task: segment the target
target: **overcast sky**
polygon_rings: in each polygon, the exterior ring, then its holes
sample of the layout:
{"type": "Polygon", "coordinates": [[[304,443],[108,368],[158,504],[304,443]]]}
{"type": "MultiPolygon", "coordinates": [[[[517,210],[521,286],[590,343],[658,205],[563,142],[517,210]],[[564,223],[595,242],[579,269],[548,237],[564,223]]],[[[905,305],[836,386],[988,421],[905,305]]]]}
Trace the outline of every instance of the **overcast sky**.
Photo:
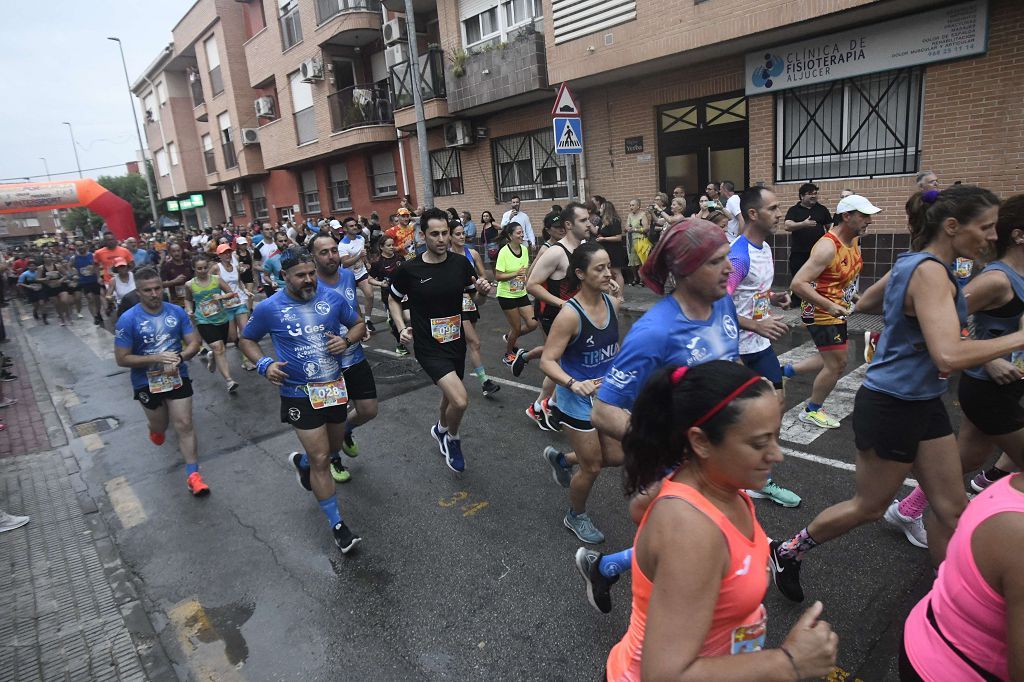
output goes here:
{"type": "Polygon", "coordinates": [[[83,172],[86,177],[124,174],[124,162],[134,159],[138,147],[117,43],[105,39],[112,35],[122,39],[130,80],[135,80],[171,40],[171,29],[192,5],[195,0],[30,0],[26,2],[4,2],[5,17],[0,32],[0,71],[3,75],[5,102],[0,109],[0,182],[21,182],[25,175],[35,181],[46,180],[43,161],[39,157],[45,157],[54,180],[78,177],[68,128],[62,121],[72,122],[79,155],[82,169],[114,165],[121,167],[83,172]],[[63,171],[73,171],[71,175],[55,175],[63,171]]]}

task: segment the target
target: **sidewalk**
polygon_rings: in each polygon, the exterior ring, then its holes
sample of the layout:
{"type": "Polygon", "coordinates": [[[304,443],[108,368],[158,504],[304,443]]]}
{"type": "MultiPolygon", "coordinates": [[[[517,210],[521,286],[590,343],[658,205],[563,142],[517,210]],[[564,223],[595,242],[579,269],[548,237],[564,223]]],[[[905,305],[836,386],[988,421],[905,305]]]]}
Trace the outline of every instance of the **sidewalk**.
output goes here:
{"type": "Polygon", "coordinates": [[[0,680],[147,680],[155,670],[173,679],[170,669],[141,660],[133,636],[145,635],[150,626],[96,506],[81,476],[76,453],[85,453],[80,444],[69,443],[61,418],[41,375],[35,353],[39,348],[20,323],[17,303],[3,309],[9,341],[1,349],[13,357],[16,381],[3,384],[4,393],[20,401],[0,412],[9,429],[0,433],[0,508],[32,519],[27,526],[0,534],[0,553],[5,567],[0,576],[0,680]]]}

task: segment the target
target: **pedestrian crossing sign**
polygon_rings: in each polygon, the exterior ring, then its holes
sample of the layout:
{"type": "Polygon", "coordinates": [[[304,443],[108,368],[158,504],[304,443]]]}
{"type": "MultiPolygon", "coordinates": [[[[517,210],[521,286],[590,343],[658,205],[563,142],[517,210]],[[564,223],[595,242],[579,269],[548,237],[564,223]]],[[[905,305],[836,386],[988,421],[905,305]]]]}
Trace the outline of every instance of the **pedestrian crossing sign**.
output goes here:
{"type": "Polygon", "coordinates": [[[581,119],[574,117],[555,117],[553,121],[554,138],[555,150],[557,154],[579,154],[583,152],[581,119]]]}

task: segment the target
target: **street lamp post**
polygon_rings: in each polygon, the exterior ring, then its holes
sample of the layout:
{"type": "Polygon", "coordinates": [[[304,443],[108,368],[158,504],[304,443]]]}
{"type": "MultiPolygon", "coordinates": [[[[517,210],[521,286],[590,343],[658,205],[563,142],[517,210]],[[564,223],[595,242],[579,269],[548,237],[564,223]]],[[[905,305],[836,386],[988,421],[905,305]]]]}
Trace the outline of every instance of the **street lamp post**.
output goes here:
{"type": "Polygon", "coordinates": [[[45,172],[47,177],[48,181],[52,181],[52,178],[48,169],[48,166],[47,161],[45,157],[38,157],[43,163],[45,172]]]}
{"type": "Polygon", "coordinates": [[[81,167],[77,150],[77,145],[74,137],[73,128],[71,123],[66,121],[62,123],[67,126],[68,126],[71,139],[79,177],[81,180],[83,177],[81,167]]]}
{"type": "Polygon", "coordinates": [[[127,70],[127,67],[121,40],[116,37],[109,37],[106,39],[114,41],[118,44],[122,62],[127,89],[140,151],[143,157],[143,172],[148,192],[153,222],[153,227],[156,228],[158,221],[157,205],[153,187],[151,182],[148,165],[146,163],[145,153],[146,149],[143,145],[136,109],[131,89],[131,85],[127,70]]]}

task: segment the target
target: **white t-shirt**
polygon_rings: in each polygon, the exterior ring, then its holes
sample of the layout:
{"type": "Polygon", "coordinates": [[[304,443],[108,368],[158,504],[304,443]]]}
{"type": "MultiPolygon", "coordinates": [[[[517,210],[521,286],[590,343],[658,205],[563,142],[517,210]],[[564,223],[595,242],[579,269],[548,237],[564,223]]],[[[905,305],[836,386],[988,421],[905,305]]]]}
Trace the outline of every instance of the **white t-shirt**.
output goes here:
{"type": "Polygon", "coordinates": [[[738,237],[739,229],[739,221],[735,216],[741,215],[741,204],[739,194],[733,194],[727,201],[725,208],[735,217],[729,220],[726,230],[730,241],[734,240],[738,237]]]}
{"type": "MultiPolygon", "coordinates": [[[[767,243],[757,246],[748,241],[744,235],[733,241],[728,257],[733,270],[729,277],[729,287],[738,315],[755,320],[759,320],[770,316],[770,297],[774,274],[774,264],[771,246],[767,243]]],[[[740,330],[739,347],[741,355],[756,353],[771,347],[770,340],[751,331],[740,330]]]]}
{"type": "MultiPolygon", "coordinates": [[[[535,245],[535,237],[533,228],[529,216],[522,210],[515,214],[514,221],[521,225],[524,229],[524,239],[531,247],[535,245]]],[[[504,212],[500,225],[503,227],[510,222],[513,222],[512,211],[511,210],[504,212]]]]}
{"type": "MultiPolygon", "coordinates": [[[[365,239],[361,236],[351,237],[347,235],[338,243],[338,250],[341,257],[351,257],[365,250],[365,239]]],[[[363,261],[360,259],[347,268],[351,270],[357,280],[364,276],[367,272],[363,261]]]]}

